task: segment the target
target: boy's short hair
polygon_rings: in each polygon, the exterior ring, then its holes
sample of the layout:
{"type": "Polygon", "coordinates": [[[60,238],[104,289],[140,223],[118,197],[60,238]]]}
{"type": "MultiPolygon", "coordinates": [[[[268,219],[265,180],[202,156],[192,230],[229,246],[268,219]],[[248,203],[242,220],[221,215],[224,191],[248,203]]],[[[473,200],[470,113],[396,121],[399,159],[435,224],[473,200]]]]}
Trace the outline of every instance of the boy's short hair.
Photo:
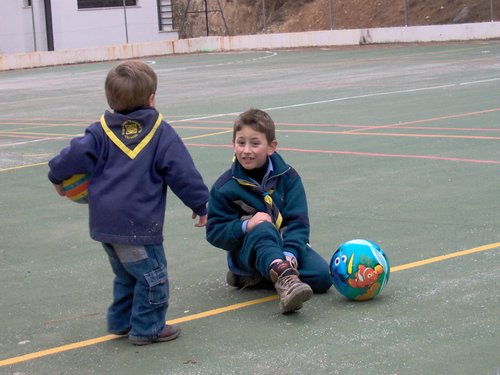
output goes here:
{"type": "Polygon", "coordinates": [[[105,92],[109,107],[116,111],[132,110],[138,107],[146,105],[151,95],[156,93],[157,85],[157,76],[153,69],[148,65],[140,61],[132,60],[121,63],[110,70],[105,81],[105,92]]]}
{"type": "Polygon", "coordinates": [[[243,126],[249,126],[254,130],[258,132],[262,133],[266,136],[266,140],[270,143],[275,140],[275,126],[274,122],[270,116],[265,112],[261,110],[252,108],[240,114],[236,119],[234,123],[233,132],[233,142],[235,141],[236,133],[241,130],[243,126]]]}

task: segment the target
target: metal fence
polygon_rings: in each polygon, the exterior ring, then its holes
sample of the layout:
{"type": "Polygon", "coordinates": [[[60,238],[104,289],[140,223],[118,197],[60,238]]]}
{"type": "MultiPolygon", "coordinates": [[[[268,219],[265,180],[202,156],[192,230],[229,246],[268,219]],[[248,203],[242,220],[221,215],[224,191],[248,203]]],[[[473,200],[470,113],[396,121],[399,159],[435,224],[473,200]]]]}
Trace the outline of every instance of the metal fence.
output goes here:
{"type": "Polygon", "coordinates": [[[356,29],[363,28],[452,24],[500,21],[500,0],[334,0],[311,0],[307,1],[263,0],[252,1],[248,0],[173,0],[174,12],[178,14],[174,19],[174,28],[182,30],[181,37],[194,37],[208,35],[231,35],[322,30],[356,29]]]}

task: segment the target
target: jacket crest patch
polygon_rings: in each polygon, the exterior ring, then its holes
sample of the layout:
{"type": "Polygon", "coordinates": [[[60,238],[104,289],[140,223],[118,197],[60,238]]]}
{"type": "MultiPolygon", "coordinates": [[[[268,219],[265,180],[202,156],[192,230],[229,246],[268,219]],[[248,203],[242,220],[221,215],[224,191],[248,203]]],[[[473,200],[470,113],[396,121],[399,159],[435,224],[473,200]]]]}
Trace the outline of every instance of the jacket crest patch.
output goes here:
{"type": "Polygon", "coordinates": [[[122,136],[127,139],[133,139],[137,137],[142,130],[142,129],[141,125],[137,122],[129,120],[128,120],[123,123],[122,124],[122,136]]]}

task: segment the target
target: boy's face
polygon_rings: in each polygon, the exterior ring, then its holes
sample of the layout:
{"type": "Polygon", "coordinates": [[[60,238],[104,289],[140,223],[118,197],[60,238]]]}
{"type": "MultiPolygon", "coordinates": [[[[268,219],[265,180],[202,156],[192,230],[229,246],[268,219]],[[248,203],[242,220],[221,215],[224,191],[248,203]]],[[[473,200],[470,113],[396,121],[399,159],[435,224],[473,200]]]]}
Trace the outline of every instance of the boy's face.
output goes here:
{"type": "Polygon", "coordinates": [[[250,126],[243,126],[240,131],[236,132],[234,141],[233,142],[233,149],[237,159],[244,169],[249,170],[262,167],[267,162],[267,157],[271,155],[275,152],[277,144],[277,140],[274,140],[269,144],[264,134],[252,129],[250,126]]]}

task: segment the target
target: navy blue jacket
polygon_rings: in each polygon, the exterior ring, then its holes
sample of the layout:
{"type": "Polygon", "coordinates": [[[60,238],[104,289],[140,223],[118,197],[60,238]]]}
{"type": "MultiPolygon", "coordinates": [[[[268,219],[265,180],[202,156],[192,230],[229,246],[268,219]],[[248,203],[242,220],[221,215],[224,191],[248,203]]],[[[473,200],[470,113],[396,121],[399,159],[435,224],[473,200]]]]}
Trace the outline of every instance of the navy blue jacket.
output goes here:
{"type": "Polygon", "coordinates": [[[91,175],[88,191],[89,195],[89,216],[90,236],[95,240],[108,243],[145,245],[162,243],[167,194],[167,185],[178,198],[198,215],[202,216],[207,213],[206,204],[209,197],[209,192],[188,151],[180,138],[172,127],[162,120],[161,116],[154,108],[142,108],[127,114],[106,112],[100,121],[90,125],[83,136],[72,139],[69,146],[49,162],[50,171],[47,178],[53,183],[58,184],[75,174],[83,173],[91,175]]]}
{"type": "MultiPolygon", "coordinates": [[[[229,251],[240,251],[246,234],[242,228],[242,222],[257,212],[266,212],[266,207],[262,195],[249,188],[238,183],[237,179],[250,180],[236,159],[231,168],[224,173],[214,184],[211,190],[211,196],[208,207],[208,221],[206,229],[207,240],[216,247],[229,251]]],[[[281,229],[283,241],[283,250],[292,253],[297,257],[299,252],[305,250],[309,241],[309,235],[310,229],[306,196],[300,176],[291,166],[287,165],[279,154],[275,153],[270,156],[274,171],[262,182],[265,191],[269,185],[275,185],[274,191],[271,195],[274,204],[278,207],[283,218],[281,229]]]]}

